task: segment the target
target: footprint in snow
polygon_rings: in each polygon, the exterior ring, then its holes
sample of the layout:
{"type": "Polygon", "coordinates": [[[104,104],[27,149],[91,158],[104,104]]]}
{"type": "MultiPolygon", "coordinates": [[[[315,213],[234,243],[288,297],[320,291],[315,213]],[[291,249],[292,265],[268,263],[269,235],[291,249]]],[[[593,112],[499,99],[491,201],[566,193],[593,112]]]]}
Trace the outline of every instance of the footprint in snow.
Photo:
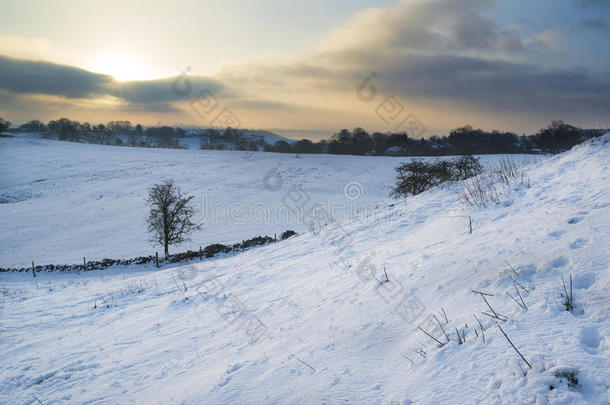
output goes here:
{"type": "Polygon", "coordinates": [[[586,274],[578,275],[580,276],[574,278],[573,282],[574,288],[579,289],[587,289],[589,288],[595,283],[596,279],[596,275],[592,273],[588,273],[590,274],[586,274]]]}
{"type": "Polygon", "coordinates": [[[227,371],[228,374],[232,373],[238,370],[243,367],[243,364],[238,362],[239,363],[237,363],[229,368],[227,371]]]}
{"type": "Polygon", "coordinates": [[[575,224],[581,221],[582,221],[583,217],[573,217],[566,221],[570,224],[575,224]]]}
{"type": "Polygon", "coordinates": [[[567,265],[569,261],[565,257],[561,256],[560,256],[551,261],[551,266],[555,268],[563,267],[567,265]]]}
{"type": "Polygon", "coordinates": [[[224,376],[222,380],[218,384],[219,387],[222,387],[229,383],[231,379],[231,376],[229,375],[225,376],[224,376]]]}
{"type": "Polygon", "coordinates": [[[600,346],[602,339],[601,334],[600,336],[599,329],[595,326],[588,326],[590,327],[585,327],[580,330],[580,340],[584,347],[585,351],[589,353],[595,353],[600,346]]]}
{"type": "Polygon", "coordinates": [[[580,238],[578,238],[569,245],[570,248],[573,249],[577,249],[581,248],[585,245],[586,241],[586,239],[580,238]]]}
{"type": "Polygon", "coordinates": [[[229,383],[232,377],[232,373],[233,373],[238,370],[244,366],[244,364],[239,362],[229,367],[228,367],[222,379],[218,384],[219,387],[222,387],[229,383]]]}

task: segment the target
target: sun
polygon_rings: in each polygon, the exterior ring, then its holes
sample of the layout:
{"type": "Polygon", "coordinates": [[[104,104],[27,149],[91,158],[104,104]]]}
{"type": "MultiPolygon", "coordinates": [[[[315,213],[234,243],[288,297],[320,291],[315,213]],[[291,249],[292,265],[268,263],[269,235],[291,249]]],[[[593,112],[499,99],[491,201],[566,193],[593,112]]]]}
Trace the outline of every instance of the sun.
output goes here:
{"type": "Polygon", "coordinates": [[[148,66],[135,54],[128,52],[107,52],[99,55],[91,63],[90,67],[93,71],[109,75],[118,81],[143,80],[150,78],[150,72],[148,66]]]}

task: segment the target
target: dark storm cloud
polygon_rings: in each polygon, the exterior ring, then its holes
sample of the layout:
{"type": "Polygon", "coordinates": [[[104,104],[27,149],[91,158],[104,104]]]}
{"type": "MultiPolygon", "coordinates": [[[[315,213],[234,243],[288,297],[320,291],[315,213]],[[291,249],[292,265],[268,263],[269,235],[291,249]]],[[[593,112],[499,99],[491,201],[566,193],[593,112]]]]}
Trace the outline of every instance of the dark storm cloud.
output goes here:
{"type": "Polygon", "coordinates": [[[550,111],[569,108],[575,110],[610,111],[610,74],[594,74],[582,69],[542,69],[530,64],[516,63],[479,58],[447,55],[410,55],[401,59],[402,63],[391,64],[391,68],[386,69],[385,73],[377,75],[389,86],[392,82],[396,91],[406,98],[435,98],[477,105],[487,109],[518,111],[550,111]]]}
{"type": "Polygon", "coordinates": [[[94,73],[78,68],[46,62],[14,59],[4,56],[0,56],[0,88],[17,93],[33,93],[57,95],[72,98],[81,98],[103,93],[105,88],[113,81],[110,76],[94,73]]]}
{"type": "Polygon", "coordinates": [[[35,61],[15,59],[0,55],[0,88],[16,94],[38,94],[60,96],[68,98],[94,98],[106,96],[118,97],[133,105],[127,107],[136,110],[162,111],[167,112],[175,110],[169,103],[184,99],[190,95],[196,90],[206,89],[215,94],[223,92],[224,86],[218,81],[202,77],[189,77],[184,80],[178,80],[174,78],[168,78],[144,81],[132,81],[118,82],[110,76],[91,72],[80,68],[41,61],[35,61]]]}
{"type": "Polygon", "coordinates": [[[148,103],[178,101],[192,98],[195,92],[205,89],[216,95],[224,91],[224,86],[218,81],[202,77],[189,77],[182,80],[178,77],[143,81],[136,81],[114,82],[108,89],[108,93],[134,103],[144,104],[148,103]]]}

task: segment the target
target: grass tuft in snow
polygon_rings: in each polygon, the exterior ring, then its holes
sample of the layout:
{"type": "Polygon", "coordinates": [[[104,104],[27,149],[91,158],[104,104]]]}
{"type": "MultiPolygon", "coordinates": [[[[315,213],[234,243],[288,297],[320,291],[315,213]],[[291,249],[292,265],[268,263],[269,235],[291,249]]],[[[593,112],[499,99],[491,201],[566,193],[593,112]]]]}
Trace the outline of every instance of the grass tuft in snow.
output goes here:
{"type": "Polygon", "coordinates": [[[572,275],[570,273],[569,289],[569,293],[563,276],[562,274],[562,282],[564,291],[565,292],[561,294],[562,299],[562,303],[566,310],[567,311],[571,312],[575,307],[573,295],[572,279],[572,275]]]}
{"type": "Polygon", "coordinates": [[[467,206],[484,207],[491,205],[497,205],[514,190],[531,187],[531,183],[527,172],[523,166],[519,166],[515,161],[509,158],[502,158],[496,167],[491,170],[463,182],[459,188],[459,193],[461,201],[467,206]]]}

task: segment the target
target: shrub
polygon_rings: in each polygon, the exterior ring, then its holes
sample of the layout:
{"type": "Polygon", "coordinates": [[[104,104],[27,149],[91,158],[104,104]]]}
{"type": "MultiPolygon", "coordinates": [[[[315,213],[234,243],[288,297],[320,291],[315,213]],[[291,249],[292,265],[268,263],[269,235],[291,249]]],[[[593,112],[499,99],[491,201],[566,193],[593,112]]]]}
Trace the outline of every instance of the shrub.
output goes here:
{"type": "Polygon", "coordinates": [[[241,246],[243,249],[259,245],[263,245],[274,241],[275,240],[271,237],[267,236],[258,236],[251,239],[244,241],[241,246]]]}
{"type": "Polygon", "coordinates": [[[477,175],[482,172],[482,167],[478,159],[471,156],[464,156],[460,158],[452,160],[438,160],[430,163],[415,159],[396,168],[397,176],[397,183],[390,195],[396,198],[411,195],[416,195],[445,182],[463,180],[477,175]]]}
{"type": "Polygon", "coordinates": [[[287,230],[281,234],[281,240],[284,240],[289,238],[297,234],[296,233],[296,232],[292,230],[287,230]]]}
{"type": "Polygon", "coordinates": [[[199,258],[200,256],[200,252],[198,251],[194,251],[188,250],[188,251],[180,253],[170,255],[167,259],[172,263],[175,263],[190,259],[199,258]]]}
{"type": "Polygon", "coordinates": [[[452,180],[456,181],[459,180],[464,180],[469,178],[474,177],[482,173],[483,169],[482,165],[480,164],[480,160],[470,155],[465,155],[460,158],[455,160],[451,162],[453,171],[452,180]]]}
{"type": "Polygon", "coordinates": [[[231,252],[232,248],[223,244],[211,244],[213,245],[206,246],[203,252],[206,258],[208,258],[212,257],[218,253],[226,253],[231,252]]]}
{"type": "Polygon", "coordinates": [[[392,196],[397,198],[402,196],[415,195],[419,194],[450,179],[451,173],[447,162],[440,162],[428,163],[421,160],[414,160],[396,168],[397,176],[397,183],[391,194],[392,196]]]}

